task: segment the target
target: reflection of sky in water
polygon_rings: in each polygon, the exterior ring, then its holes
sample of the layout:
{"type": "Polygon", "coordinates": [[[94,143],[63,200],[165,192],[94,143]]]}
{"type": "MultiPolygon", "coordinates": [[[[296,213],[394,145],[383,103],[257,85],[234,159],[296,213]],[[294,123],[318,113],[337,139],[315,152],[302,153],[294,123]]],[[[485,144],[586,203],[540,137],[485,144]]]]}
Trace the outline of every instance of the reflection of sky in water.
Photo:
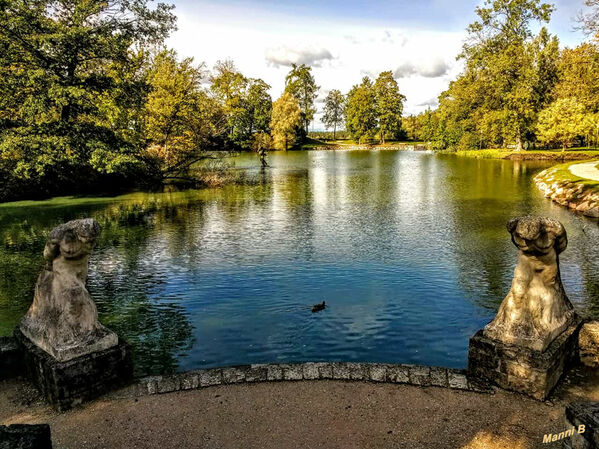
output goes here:
{"type": "MultiPolygon", "coordinates": [[[[113,200],[115,205],[61,209],[54,219],[51,211],[44,214],[46,227],[61,219],[92,214],[105,224],[104,238],[90,266],[90,289],[98,304],[102,319],[134,344],[139,374],[222,365],[276,361],[343,360],[420,363],[462,367],[466,364],[468,338],[491,318],[510,285],[516,254],[504,225],[509,218],[531,212],[555,217],[565,223],[571,243],[561,259],[566,290],[577,307],[598,312],[598,256],[593,247],[599,235],[596,223],[578,217],[542,198],[532,184],[532,177],[544,164],[462,159],[428,154],[388,152],[294,152],[269,155],[270,167],[262,176],[255,156],[243,155],[237,159],[237,166],[267,180],[264,184],[174,195],[136,195],[113,200]],[[313,315],[308,306],[325,299],[328,309],[313,315]]],[[[0,320],[7,315],[0,298],[0,320]]]]}

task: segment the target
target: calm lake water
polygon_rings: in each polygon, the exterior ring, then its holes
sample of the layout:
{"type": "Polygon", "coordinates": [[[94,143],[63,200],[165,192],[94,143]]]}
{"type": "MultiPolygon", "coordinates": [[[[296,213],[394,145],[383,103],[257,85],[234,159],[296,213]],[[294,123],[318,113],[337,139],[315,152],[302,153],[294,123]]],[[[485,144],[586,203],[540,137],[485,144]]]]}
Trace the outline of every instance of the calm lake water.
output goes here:
{"type": "Polygon", "coordinates": [[[563,280],[570,299],[584,313],[599,317],[599,227],[596,222],[575,215],[543,198],[532,183],[533,175],[548,164],[469,159],[415,152],[313,152],[278,153],[269,156],[270,167],[261,173],[257,155],[239,155],[235,165],[258,179],[255,185],[165,194],[134,194],[113,198],[60,198],[49,201],[0,205],[0,335],[8,335],[31,303],[34,282],[43,264],[41,254],[47,233],[57,223],[92,215],[105,228],[99,247],[91,258],[89,289],[97,303],[102,321],[134,345],[137,375],[189,369],[248,363],[313,361],[361,361],[417,363],[465,368],[469,336],[491,319],[510,286],[517,253],[504,226],[509,218],[529,213],[548,215],[565,223],[570,245],[561,258],[563,280]],[[327,310],[312,315],[309,305],[326,300],[327,310]]]}

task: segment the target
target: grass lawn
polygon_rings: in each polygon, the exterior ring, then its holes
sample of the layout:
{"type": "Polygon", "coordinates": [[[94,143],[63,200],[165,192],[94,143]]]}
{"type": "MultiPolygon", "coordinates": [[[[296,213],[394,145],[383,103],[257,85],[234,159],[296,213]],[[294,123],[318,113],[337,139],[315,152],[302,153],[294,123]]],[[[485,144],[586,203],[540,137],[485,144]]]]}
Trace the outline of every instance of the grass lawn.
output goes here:
{"type": "Polygon", "coordinates": [[[352,146],[361,145],[359,146],[369,145],[375,147],[382,146],[386,147],[390,146],[411,145],[415,145],[424,144],[424,142],[401,141],[387,140],[384,145],[381,144],[377,141],[363,142],[359,143],[352,139],[323,140],[319,140],[311,138],[307,138],[305,143],[300,148],[307,150],[325,146],[352,146]]]}
{"type": "Polygon", "coordinates": [[[575,182],[586,186],[599,191],[599,181],[595,181],[590,179],[582,178],[575,175],[571,172],[569,168],[573,165],[582,162],[577,160],[576,162],[572,162],[561,164],[554,166],[547,170],[555,181],[562,181],[575,182]]]}
{"type": "Polygon", "coordinates": [[[547,156],[552,158],[559,159],[562,157],[569,158],[567,157],[578,156],[591,158],[598,157],[599,159],[599,149],[595,148],[588,149],[586,148],[572,148],[563,152],[559,149],[553,150],[540,150],[520,151],[500,149],[467,150],[463,151],[449,152],[458,156],[487,159],[506,159],[513,155],[523,155],[521,156],[532,155],[547,156]]]}

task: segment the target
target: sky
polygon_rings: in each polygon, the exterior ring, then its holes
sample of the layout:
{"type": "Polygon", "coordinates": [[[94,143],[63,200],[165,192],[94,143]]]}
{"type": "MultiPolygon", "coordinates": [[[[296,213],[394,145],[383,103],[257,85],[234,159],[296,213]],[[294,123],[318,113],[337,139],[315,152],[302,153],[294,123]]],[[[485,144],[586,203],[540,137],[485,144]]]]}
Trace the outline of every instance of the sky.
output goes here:
{"type": "MultiPolygon", "coordinates": [[[[338,89],[345,93],[365,76],[375,78],[382,71],[391,70],[407,100],[404,106],[404,114],[418,113],[429,107],[436,108],[438,96],[462,70],[461,61],[455,61],[466,36],[466,27],[476,19],[475,8],[483,0],[372,0],[368,1],[312,0],[175,0],[178,30],[171,35],[166,44],[178,51],[179,57],[193,57],[196,63],[204,63],[209,70],[219,60],[231,59],[246,77],[261,78],[271,86],[271,96],[276,100],[284,91],[284,81],[292,63],[309,65],[320,88],[317,103],[318,114],[310,129],[321,130],[323,126],[320,120],[324,98],[330,89],[338,89]]],[[[575,16],[583,7],[584,0],[554,0],[556,10],[548,27],[551,32],[558,35],[562,46],[575,46],[585,39],[582,33],[573,30],[575,16]]]]}

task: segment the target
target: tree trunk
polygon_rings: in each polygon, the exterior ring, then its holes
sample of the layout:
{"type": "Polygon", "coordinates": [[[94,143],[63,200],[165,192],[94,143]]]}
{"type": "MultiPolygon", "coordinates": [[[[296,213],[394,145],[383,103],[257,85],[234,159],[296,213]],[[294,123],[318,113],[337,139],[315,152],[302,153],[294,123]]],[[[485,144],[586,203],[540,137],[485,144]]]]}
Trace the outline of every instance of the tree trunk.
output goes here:
{"type": "Polygon", "coordinates": [[[520,135],[517,136],[516,145],[516,151],[522,151],[522,140],[520,135]]]}
{"type": "Polygon", "coordinates": [[[336,140],[336,122],[334,125],[334,133],[333,140],[336,140]]]}

